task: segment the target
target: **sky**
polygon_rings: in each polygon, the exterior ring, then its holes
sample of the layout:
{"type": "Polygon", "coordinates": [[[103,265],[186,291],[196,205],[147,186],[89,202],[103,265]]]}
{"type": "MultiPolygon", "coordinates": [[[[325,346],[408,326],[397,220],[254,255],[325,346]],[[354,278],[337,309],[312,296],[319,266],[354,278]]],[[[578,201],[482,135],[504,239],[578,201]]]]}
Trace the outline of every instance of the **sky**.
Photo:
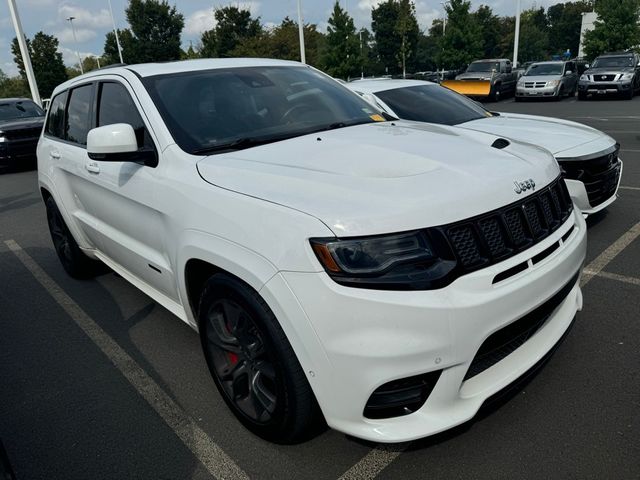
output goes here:
{"type": "MultiPolygon", "coordinates": [[[[36,32],[41,30],[48,34],[54,34],[59,40],[65,64],[70,65],[77,63],[76,50],[83,58],[88,55],[101,55],[106,33],[112,29],[107,0],[15,0],[25,33],[31,39],[36,32]],[[76,18],[73,22],[76,31],[77,45],[74,41],[70,24],[66,19],[72,16],[76,18]]],[[[286,16],[297,19],[296,0],[254,0],[250,1],[224,0],[169,0],[185,18],[185,27],[182,34],[183,47],[187,48],[191,41],[196,46],[202,32],[214,26],[213,11],[215,7],[231,5],[247,8],[266,25],[278,24],[286,16]]],[[[18,74],[10,49],[11,40],[15,35],[6,0],[0,0],[0,69],[10,76],[18,74]]],[[[304,22],[317,24],[320,31],[326,31],[327,22],[335,0],[302,0],[304,22]]],[[[358,27],[370,28],[371,8],[384,0],[340,0],[342,7],[347,9],[358,27]]],[[[417,15],[421,29],[428,29],[432,21],[443,16],[442,0],[415,0],[417,15]]],[[[516,0],[471,0],[473,10],[482,4],[488,4],[498,15],[514,15],[516,0]]],[[[124,11],[128,0],[111,0],[117,28],[127,27],[124,11]]],[[[522,9],[538,6],[548,7],[564,0],[522,0],[522,9]]]]}

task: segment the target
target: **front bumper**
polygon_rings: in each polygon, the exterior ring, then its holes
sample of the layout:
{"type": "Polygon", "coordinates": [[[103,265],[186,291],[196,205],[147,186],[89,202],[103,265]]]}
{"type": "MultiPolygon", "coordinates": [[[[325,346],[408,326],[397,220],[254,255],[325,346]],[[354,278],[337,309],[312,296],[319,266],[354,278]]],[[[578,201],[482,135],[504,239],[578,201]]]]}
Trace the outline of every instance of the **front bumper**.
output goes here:
{"type": "Polygon", "coordinates": [[[566,223],[547,238],[529,249],[502,262],[464,276],[442,289],[429,291],[386,291],[351,288],[338,285],[324,273],[279,272],[261,291],[269,303],[276,302],[275,315],[295,330],[293,344],[329,426],[356,437],[379,442],[397,442],[413,440],[443,431],[471,419],[486,400],[521,376],[549,352],[568,328],[582,304],[581,292],[577,282],[535,333],[524,344],[482,372],[465,380],[467,372],[483,342],[494,333],[540,307],[561,290],[582,267],[586,250],[586,226],[581,213],[574,209],[566,223]],[[363,411],[368,399],[376,389],[385,383],[433,371],[441,371],[438,381],[423,406],[409,415],[379,419],[365,418],[363,411]],[[493,283],[495,276],[523,262],[528,262],[528,269],[498,283],[493,283]],[[535,266],[531,259],[556,244],[560,246],[535,266]]]}
{"type": "Polygon", "coordinates": [[[32,138],[0,142],[0,167],[18,167],[22,162],[30,161],[35,164],[37,144],[39,139],[37,136],[36,138],[32,138]]]}
{"type": "Polygon", "coordinates": [[[584,81],[580,80],[578,84],[578,91],[582,93],[591,94],[597,94],[601,95],[606,94],[620,94],[628,92],[632,87],[631,81],[627,82],[604,82],[584,81]]]}
{"type": "Polygon", "coordinates": [[[577,208],[582,212],[585,217],[598,212],[606,208],[614,202],[618,197],[618,191],[622,177],[623,165],[622,160],[618,158],[617,162],[604,172],[593,174],[586,173],[579,179],[573,179],[566,177],[565,181],[571,197],[577,208]]]}
{"type": "Polygon", "coordinates": [[[516,89],[516,96],[519,97],[535,98],[540,97],[553,97],[558,95],[559,90],[558,86],[533,87],[529,88],[518,86],[516,89]]]}

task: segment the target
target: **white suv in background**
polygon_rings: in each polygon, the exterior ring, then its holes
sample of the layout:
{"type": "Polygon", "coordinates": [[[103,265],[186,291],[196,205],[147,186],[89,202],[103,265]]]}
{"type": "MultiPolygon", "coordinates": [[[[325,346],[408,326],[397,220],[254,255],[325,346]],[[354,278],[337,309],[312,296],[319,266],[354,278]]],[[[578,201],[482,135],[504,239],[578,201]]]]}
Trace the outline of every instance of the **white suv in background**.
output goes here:
{"type": "Polygon", "coordinates": [[[361,98],[317,70],[294,62],[248,59],[220,59],[139,65],[97,70],[56,87],[38,149],[39,182],[56,251],[67,273],[80,278],[94,274],[95,259],[100,260],[199,332],[206,361],[222,397],[244,425],[260,436],[276,442],[300,442],[325,424],[359,438],[396,443],[432,434],[471,419],[486,399],[516,380],[544,358],[566,333],[582,303],[578,277],[585,257],[586,229],[582,216],[574,208],[556,162],[547,150],[449,126],[424,126],[388,120],[361,98]]]}

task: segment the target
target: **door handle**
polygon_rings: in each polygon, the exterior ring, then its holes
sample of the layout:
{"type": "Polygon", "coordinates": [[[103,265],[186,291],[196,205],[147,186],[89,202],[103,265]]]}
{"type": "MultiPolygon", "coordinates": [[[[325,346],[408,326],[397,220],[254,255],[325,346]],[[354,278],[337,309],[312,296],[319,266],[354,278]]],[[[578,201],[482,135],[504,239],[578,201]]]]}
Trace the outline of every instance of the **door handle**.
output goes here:
{"type": "Polygon", "coordinates": [[[49,155],[50,155],[51,158],[56,159],[60,159],[61,157],[60,153],[57,151],[50,151],[49,155]]]}
{"type": "Polygon", "coordinates": [[[96,174],[100,173],[100,168],[97,162],[89,162],[85,164],[85,167],[88,172],[96,174]]]}

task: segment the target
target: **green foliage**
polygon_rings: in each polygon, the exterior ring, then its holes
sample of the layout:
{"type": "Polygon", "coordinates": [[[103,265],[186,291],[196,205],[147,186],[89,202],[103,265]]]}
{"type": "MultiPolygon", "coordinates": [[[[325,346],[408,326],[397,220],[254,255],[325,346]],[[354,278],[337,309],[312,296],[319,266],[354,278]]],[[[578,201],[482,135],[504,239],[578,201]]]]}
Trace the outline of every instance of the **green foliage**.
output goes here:
{"type": "Polygon", "coordinates": [[[549,39],[545,13],[543,8],[523,11],[521,15],[520,41],[519,48],[518,59],[520,63],[530,61],[543,60],[549,58],[549,39]]]}
{"type": "Polygon", "coordinates": [[[494,58],[502,55],[499,43],[501,36],[501,18],[495,15],[490,7],[482,4],[473,14],[474,20],[479,27],[482,40],[482,48],[483,52],[482,56],[485,58],[494,58]]]}
{"type": "MultiPolygon", "coordinates": [[[[126,29],[122,30],[118,29],[118,36],[120,40],[123,56],[123,61],[126,63],[136,63],[133,54],[134,44],[136,41],[130,29],[126,29]]],[[[104,66],[120,63],[120,59],[117,46],[115,35],[112,30],[106,34],[104,51],[102,58],[104,61],[103,67],[104,66]]]]}
{"type": "Polygon", "coordinates": [[[326,47],[323,57],[323,63],[326,67],[326,72],[330,75],[340,78],[345,79],[356,76],[360,73],[363,60],[360,55],[360,41],[357,35],[353,19],[342,9],[336,0],[332,14],[328,21],[328,26],[326,38],[326,47]]]}
{"type": "MultiPolygon", "coordinates": [[[[62,58],[62,54],[58,51],[58,41],[56,37],[40,32],[36,33],[32,41],[27,40],[27,46],[40,96],[43,98],[49,98],[54,88],[61,83],[67,80],[67,75],[62,58]]],[[[14,56],[14,61],[18,67],[22,79],[26,81],[26,74],[17,38],[14,38],[11,45],[11,50],[14,56]]]]}
{"type": "MultiPolygon", "coordinates": [[[[286,16],[281,24],[269,30],[263,30],[258,36],[245,38],[231,53],[232,57],[249,57],[272,58],[300,61],[300,54],[298,32],[298,24],[286,16]]],[[[306,63],[319,67],[322,66],[322,56],[325,39],[323,34],[317,31],[315,24],[304,24],[306,63]]]]}
{"type": "Polygon", "coordinates": [[[377,52],[380,61],[389,73],[400,73],[404,63],[409,69],[414,69],[417,53],[417,46],[419,35],[419,29],[415,14],[415,6],[412,0],[387,0],[372,9],[372,29],[374,33],[377,52]]]}
{"type": "Polygon", "coordinates": [[[451,0],[446,9],[448,18],[445,33],[441,43],[442,49],[438,57],[438,62],[443,68],[450,69],[457,69],[469,64],[472,61],[483,57],[484,51],[484,47],[481,28],[476,21],[475,17],[470,12],[470,1],[466,0],[451,0]]]}
{"type": "Polygon", "coordinates": [[[594,29],[586,33],[584,45],[586,57],[591,60],[604,52],[623,51],[640,45],[640,27],[638,23],[640,15],[640,0],[595,0],[594,9],[598,16],[598,20],[594,24],[594,29]]]}
{"type": "Polygon", "coordinates": [[[580,34],[582,19],[582,13],[592,11],[594,2],[590,1],[581,0],[573,2],[561,3],[550,6],[547,11],[547,19],[549,35],[549,40],[550,52],[553,54],[563,54],[568,48],[573,56],[577,55],[580,41],[580,34]]]}
{"type": "Polygon", "coordinates": [[[0,98],[24,97],[31,98],[31,94],[26,81],[19,76],[13,77],[9,77],[0,69],[0,98]]]}
{"type": "Polygon", "coordinates": [[[233,6],[228,6],[215,9],[213,13],[216,21],[216,26],[211,30],[204,32],[201,39],[202,46],[201,53],[203,57],[229,57],[237,46],[247,39],[258,36],[262,31],[262,27],[259,19],[253,19],[249,10],[233,6]]]}
{"type": "Polygon", "coordinates": [[[183,50],[181,53],[181,59],[184,60],[201,58],[200,55],[199,51],[193,48],[193,45],[190,44],[189,48],[185,51],[183,50]]]}
{"type": "MultiPolygon", "coordinates": [[[[131,0],[125,11],[130,28],[118,31],[123,53],[123,60],[130,64],[162,61],[179,60],[181,56],[181,33],[184,26],[184,17],[173,7],[169,6],[166,0],[131,0]]],[[[112,31],[106,35],[104,54],[106,64],[119,63],[119,58],[115,36],[112,31]]]]}

